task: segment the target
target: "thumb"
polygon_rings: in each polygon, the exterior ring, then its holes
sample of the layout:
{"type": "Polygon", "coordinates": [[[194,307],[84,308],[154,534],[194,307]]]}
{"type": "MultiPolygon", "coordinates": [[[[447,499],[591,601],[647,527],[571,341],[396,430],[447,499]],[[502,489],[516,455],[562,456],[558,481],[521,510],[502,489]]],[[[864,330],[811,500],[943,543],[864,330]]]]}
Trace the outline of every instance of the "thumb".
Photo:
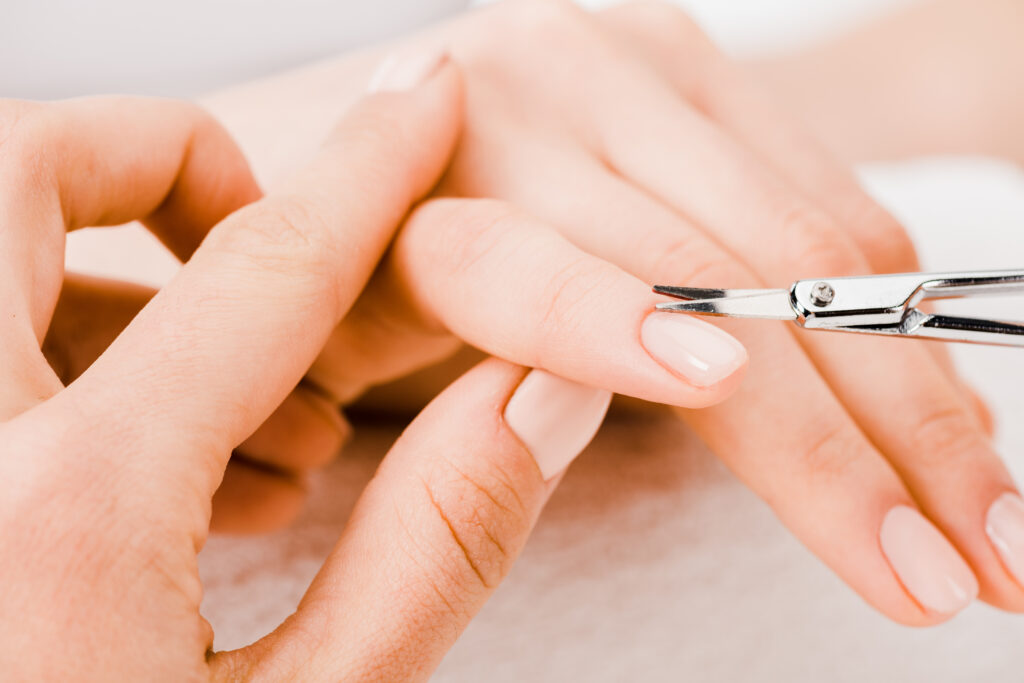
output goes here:
{"type": "Polygon", "coordinates": [[[246,649],[214,655],[214,677],[231,678],[229,672],[246,671],[252,680],[425,680],[510,569],[543,506],[567,466],[590,441],[605,416],[611,393],[577,384],[540,370],[530,371],[492,358],[473,369],[436,398],[403,434],[360,499],[342,537],[293,616],[274,633],[246,649]]]}

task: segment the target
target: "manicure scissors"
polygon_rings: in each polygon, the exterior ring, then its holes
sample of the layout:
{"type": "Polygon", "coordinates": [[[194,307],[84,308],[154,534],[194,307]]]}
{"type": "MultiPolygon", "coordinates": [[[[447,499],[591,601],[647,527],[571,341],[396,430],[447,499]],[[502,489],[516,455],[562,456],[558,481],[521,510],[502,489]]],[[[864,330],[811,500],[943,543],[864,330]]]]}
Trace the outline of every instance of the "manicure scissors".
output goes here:
{"type": "Polygon", "coordinates": [[[659,303],[656,307],[661,310],[732,317],[790,320],[806,329],[826,330],[961,342],[1014,346],[1024,346],[1024,323],[928,313],[916,308],[922,301],[1017,293],[1024,294],[1024,270],[999,270],[944,273],[914,273],[797,280],[789,289],[708,289],[657,285],[653,291],[684,301],[659,303]]]}

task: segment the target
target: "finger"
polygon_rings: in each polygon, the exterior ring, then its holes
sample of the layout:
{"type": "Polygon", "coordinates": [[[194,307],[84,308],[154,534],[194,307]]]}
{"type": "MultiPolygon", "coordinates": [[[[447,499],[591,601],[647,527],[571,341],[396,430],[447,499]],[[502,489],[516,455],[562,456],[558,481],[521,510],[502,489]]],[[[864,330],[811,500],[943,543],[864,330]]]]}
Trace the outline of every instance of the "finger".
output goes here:
{"type": "Polygon", "coordinates": [[[61,284],[64,232],[89,225],[122,223],[137,218],[147,219],[169,246],[195,243],[213,223],[259,194],[240,151],[213,119],[192,104],[137,98],[94,98],[49,104],[6,102],[0,105],[0,132],[4,152],[0,159],[0,223],[11,228],[0,233],[0,263],[5,275],[0,287],[6,319],[16,323],[0,328],[0,351],[9,362],[4,365],[21,373],[4,382],[0,391],[0,418],[14,415],[62,388],[39,351],[61,284]]]}
{"type": "MultiPolygon", "coordinates": [[[[915,505],[903,482],[864,435],[785,328],[756,321],[722,321],[748,347],[752,361],[742,386],[726,403],[699,411],[679,411],[685,420],[735,473],[768,502],[793,533],[873,606],[902,623],[920,625],[936,623],[966,605],[978,588],[969,569],[934,527],[914,517],[910,524],[902,512],[894,513],[900,525],[911,526],[919,548],[930,548],[929,565],[888,551],[881,539],[893,533],[887,522],[892,511],[915,505]],[[917,572],[924,565],[930,573],[917,572]]],[[[546,202],[534,198],[532,208],[563,228],[580,247],[602,254],[650,282],[670,281],[692,286],[758,287],[761,281],[733,257],[674,212],[592,161],[571,163],[564,159],[531,160],[530,167],[544,168],[561,179],[559,198],[546,202]]],[[[512,185],[499,188],[504,196],[528,191],[512,185]]],[[[531,179],[542,184],[548,180],[542,172],[531,179]]]]}
{"type": "Polygon", "coordinates": [[[72,273],[67,273],[42,348],[46,358],[63,384],[69,384],[82,374],[104,351],[149,301],[155,293],[153,289],[133,283],[72,273]]]}
{"type": "MultiPolygon", "coordinates": [[[[545,369],[571,380],[658,402],[699,408],[722,400],[737,386],[747,356],[736,340],[705,321],[654,311],[650,286],[611,264],[576,248],[556,231],[499,202],[476,200],[435,200],[418,208],[403,228],[380,271],[375,284],[340,328],[339,342],[348,342],[345,353],[353,362],[338,366],[340,371],[357,373],[372,363],[362,361],[368,349],[387,348],[388,341],[375,338],[375,330],[400,338],[402,327],[416,330],[409,346],[427,336],[441,337],[446,331],[487,352],[521,364],[545,369]],[[364,324],[368,315],[358,315],[368,309],[375,312],[376,323],[364,324]],[[383,314],[401,322],[380,322],[383,314]]],[[[338,375],[332,384],[353,384],[356,379],[338,375]]]]}
{"type": "MultiPolygon", "coordinates": [[[[420,86],[404,92],[379,93],[358,104],[340,123],[316,160],[279,192],[236,212],[216,226],[183,269],[147,306],[109,348],[75,383],[44,406],[49,411],[70,411],[81,418],[103,413],[94,421],[132,431],[108,435],[114,443],[132,439],[135,467],[158,471],[163,488],[169,482],[196,494],[192,520],[203,520],[206,503],[219,482],[230,450],[249,436],[296,385],[333,329],[367,280],[394,229],[413,202],[430,190],[445,164],[456,137],[461,111],[461,83],[455,67],[445,62],[420,86]],[[133,421],[111,420],[118,415],[132,415],[133,421]]],[[[201,524],[189,530],[202,535],[201,524]]]]}
{"type": "Polygon", "coordinates": [[[302,510],[306,493],[302,483],[293,476],[250,464],[243,460],[233,459],[226,468],[223,480],[213,497],[210,530],[216,533],[237,535],[267,533],[281,529],[292,523],[302,510]]]}
{"type": "Polygon", "coordinates": [[[996,427],[995,419],[985,399],[978,393],[969,387],[965,385],[962,390],[964,391],[973,405],[975,413],[979,416],[979,419],[985,431],[990,437],[994,436],[996,427]]]}
{"type": "Polygon", "coordinates": [[[301,384],[292,391],[259,428],[238,447],[237,451],[252,460],[286,470],[299,471],[317,469],[326,465],[336,457],[351,434],[352,429],[342,415],[337,405],[301,384]]]}
{"type": "Polygon", "coordinates": [[[919,262],[912,242],[900,223],[867,194],[847,167],[837,161],[799,123],[798,117],[786,111],[782,105],[763,92],[717,49],[689,16],[679,8],[666,2],[629,2],[598,13],[609,31],[652,64],[672,83],[685,98],[792,183],[793,187],[813,201],[845,226],[875,272],[911,272],[919,270],[919,262]]]}
{"type": "Polygon", "coordinates": [[[244,670],[252,675],[323,680],[426,680],[447,650],[505,576],[521,550],[540,511],[569,462],[587,445],[602,421],[610,399],[609,392],[585,387],[536,370],[524,377],[525,370],[494,359],[471,370],[430,404],[395,444],[359,502],[341,539],[291,618],[269,637],[243,650],[215,654],[210,662],[216,672],[244,670]]]}
{"type": "MultiPolygon", "coordinates": [[[[873,272],[915,272],[921,269],[915,248],[903,226],[864,190],[851,171],[837,160],[800,124],[799,119],[766,94],[715,46],[684,11],[668,3],[647,1],[626,3],[602,11],[598,15],[611,33],[655,66],[683,96],[784,177],[798,190],[840,223],[866,258],[873,272]]],[[[928,345],[929,349],[952,380],[961,383],[948,352],[943,345],[928,345]]],[[[977,414],[984,421],[983,410],[977,414]]]]}
{"type": "MultiPolygon", "coordinates": [[[[69,273],[66,277],[43,348],[46,359],[64,384],[74,381],[98,358],[154,295],[154,289],[130,283],[69,273]]],[[[352,430],[335,405],[301,383],[259,428],[237,450],[251,460],[287,470],[307,470],[323,466],[335,457],[352,430]]]]}
{"type": "MultiPolygon", "coordinates": [[[[1024,609],[1024,592],[1003,566],[985,531],[987,510],[1003,493],[1014,490],[1013,482],[989,442],[980,423],[954,385],[925,350],[910,342],[805,332],[797,337],[856,421],[892,463],[928,515],[962,552],[980,578],[983,598],[1006,608],[1024,609]]],[[[808,267],[835,276],[870,272],[869,264],[846,233],[828,215],[804,199],[721,130],[653,80],[640,85],[633,98],[636,107],[629,130],[644,132],[624,137],[622,120],[605,121],[604,151],[611,166],[672,207],[696,220],[767,282],[778,285],[807,276],[808,267]]]]}
{"type": "Polygon", "coordinates": [[[42,228],[48,237],[87,226],[114,225],[142,219],[168,247],[181,258],[186,259],[212,226],[236,209],[259,197],[260,192],[241,152],[224,129],[205,111],[189,102],[149,98],[121,97],[95,97],[22,107],[10,138],[5,141],[5,174],[19,181],[4,192],[4,207],[18,216],[49,219],[42,228]]]}

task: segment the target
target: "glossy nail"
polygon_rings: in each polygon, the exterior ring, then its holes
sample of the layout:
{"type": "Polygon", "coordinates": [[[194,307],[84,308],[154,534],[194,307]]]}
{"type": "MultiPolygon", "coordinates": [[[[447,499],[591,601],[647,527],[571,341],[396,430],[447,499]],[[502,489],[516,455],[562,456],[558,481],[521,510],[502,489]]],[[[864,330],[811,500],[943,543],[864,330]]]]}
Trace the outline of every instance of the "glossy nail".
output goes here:
{"type": "Polygon", "coordinates": [[[611,398],[611,392],[582,385],[559,377],[542,370],[535,370],[526,375],[508,402],[504,412],[505,422],[531,453],[546,481],[553,478],[565,470],[594,437],[606,414],[611,398]]]}
{"type": "Polygon", "coordinates": [[[447,51],[439,48],[423,52],[404,54],[394,54],[386,58],[380,65],[370,80],[368,86],[369,92],[402,91],[410,90],[424,83],[432,74],[436,72],[447,59],[447,51]]]}
{"type": "Polygon", "coordinates": [[[1020,585],[1024,587],[1024,500],[1017,494],[1007,492],[996,499],[989,508],[986,517],[986,532],[997,551],[1004,565],[1020,585]]]}
{"type": "Polygon", "coordinates": [[[883,552],[905,588],[924,608],[942,614],[952,614],[961,610],[974,600],[978,593],[978,584],[975,576],[956,550],[933,524],[916,510],[908,506],[901,505],[893,508],[886,514],[880,529],[880,541],[883,552]]]}
{"type": "Polygon", "coordinates": [[[732,336],[715,326],[683,314],[667,312],[656,312],[647,316],[641,327],[641,340],[648,353],[660,363],[693,385],[703,387],[714,385],[740,369],[747,360],[746,349],[732,336]]]}

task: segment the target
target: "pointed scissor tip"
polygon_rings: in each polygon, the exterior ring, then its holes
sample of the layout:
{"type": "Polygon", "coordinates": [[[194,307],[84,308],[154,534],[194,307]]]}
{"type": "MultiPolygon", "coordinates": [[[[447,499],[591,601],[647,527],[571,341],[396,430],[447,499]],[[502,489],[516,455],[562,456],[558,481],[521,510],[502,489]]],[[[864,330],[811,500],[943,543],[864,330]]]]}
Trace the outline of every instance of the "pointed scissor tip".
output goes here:
{"type": "Polygon", "coordinates": [[[677,302],[663,302],[655,305],[658,310],[734,317],[796,320],[798,316],[791,304],[789,291],[785,290],[724,290],[728,292],[723,296],[691,299],[677,302]],[[746,291],[740,295],[738,291],[746,291]]]}
{"type": "Polygon", "coordinates": [[[675,298],[686,300],[723,298],[728,295],[728,290],[703,288],[671,286],[661,285],[654,285],[652,289],[656,293],[675,298]]]}

